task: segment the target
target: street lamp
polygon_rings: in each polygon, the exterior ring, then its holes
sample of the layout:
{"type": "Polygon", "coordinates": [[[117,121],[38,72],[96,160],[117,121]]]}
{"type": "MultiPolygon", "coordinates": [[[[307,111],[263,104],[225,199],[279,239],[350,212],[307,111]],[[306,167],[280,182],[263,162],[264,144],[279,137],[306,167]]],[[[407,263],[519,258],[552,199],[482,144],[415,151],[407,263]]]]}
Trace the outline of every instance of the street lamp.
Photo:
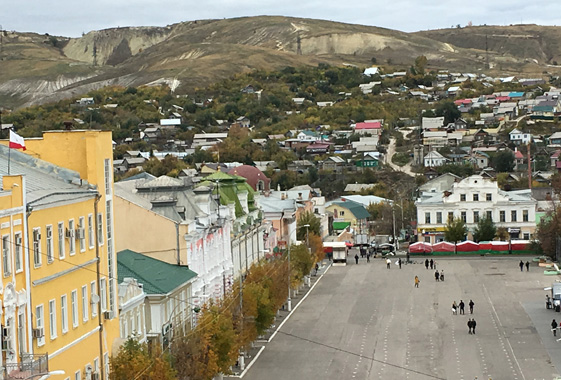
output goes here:
{"type": "Polygon", "coordinates": [[[288,257],[288,291],[287,308],[289,312],[290,312],[292,308],[291,305],[291,297],[290,293],[291,289],[291,259],[290,238],[293,232],[295,232],[300,228],[306,227],[307,231],[307,235],[308,233],[308,228],[311,226],[308,224],[306,224],[296,228],[295,230],[290,233],[289,232],[288,240],[287,245],[288,243],[288,252],[287,250],[288,257]]]}

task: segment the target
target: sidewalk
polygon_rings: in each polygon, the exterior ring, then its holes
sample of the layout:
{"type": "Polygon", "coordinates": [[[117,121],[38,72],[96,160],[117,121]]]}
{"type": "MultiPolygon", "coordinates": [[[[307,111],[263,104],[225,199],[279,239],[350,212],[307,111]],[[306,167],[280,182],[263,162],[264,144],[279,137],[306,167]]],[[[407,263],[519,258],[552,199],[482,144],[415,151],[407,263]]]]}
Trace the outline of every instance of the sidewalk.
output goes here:
{"type": "Polygon", "coordinates": [[[225,375],[222,379],[238,379],[243,377],[257,359],[266,346],[275,336],[277,332],[290,317],[293,312],[297,309],[300,304],[310,293],[323,276],[329,269],[332,263],[328,260],[324,259],[321,264],[317,274],[314,273],[316,269],[312,269],[312,274],[310,277],[310,286],[303,284],[296,294],[292,293],[291,301],[292,303],[292,309],[290,313],[287,309],[286,304],[278,311],[273,324],[263,336],[258,337],[258,339],[252,343],[251,347],[244,355],[244,360],[245,364],[243,369],[237,364],[232,367],[232,375],[225,375]]]}

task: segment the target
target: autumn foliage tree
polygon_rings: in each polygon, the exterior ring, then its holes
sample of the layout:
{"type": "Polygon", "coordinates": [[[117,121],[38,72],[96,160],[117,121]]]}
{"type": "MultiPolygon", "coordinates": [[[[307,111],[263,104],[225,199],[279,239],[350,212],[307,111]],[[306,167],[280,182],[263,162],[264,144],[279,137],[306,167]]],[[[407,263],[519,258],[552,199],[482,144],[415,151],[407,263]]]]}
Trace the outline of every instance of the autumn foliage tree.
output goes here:
{"type": "Polygon", "coordinates": [[[110,372],[109,376],[110,380],[128,380],[132,379],[145,380],[169,380],[176,379],[176,373],[172,367],[167,353],[162,353],[159,345],[155,345],[149,351],[147,344],[138,342],[136,338],[129,338],[121,347],[116,355],[110,358],[110,372]]]}

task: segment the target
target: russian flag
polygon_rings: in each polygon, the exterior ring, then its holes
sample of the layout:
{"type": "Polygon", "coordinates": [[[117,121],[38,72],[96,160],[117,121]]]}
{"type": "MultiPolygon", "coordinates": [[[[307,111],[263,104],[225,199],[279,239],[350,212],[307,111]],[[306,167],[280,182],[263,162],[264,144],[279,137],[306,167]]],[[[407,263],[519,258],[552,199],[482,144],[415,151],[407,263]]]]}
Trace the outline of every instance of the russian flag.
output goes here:
{"type": "Polygon", "coordinates": [[[24,138],[15,133],[14,131],[10,130],[9,147],[10,148],[21,149],[26,150],[24,138]]]}

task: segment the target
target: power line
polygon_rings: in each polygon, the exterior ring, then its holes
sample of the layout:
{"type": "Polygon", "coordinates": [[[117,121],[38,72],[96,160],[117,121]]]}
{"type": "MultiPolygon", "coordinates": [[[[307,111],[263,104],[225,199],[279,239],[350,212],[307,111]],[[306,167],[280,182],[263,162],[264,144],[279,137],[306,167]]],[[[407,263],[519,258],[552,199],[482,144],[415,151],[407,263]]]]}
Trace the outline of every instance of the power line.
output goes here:
{"type": "Polygon", "coordinates": [[[311,343],[328,348],[351,355],[366,359],[382,364],[410,372],[428,377],[435,379],[442,380],[446,380],[446,378],[443,378],[416,370],[398,365],[384,361],[373,358],[365,355],[359,354],[337,347],[326,344],[306,338],[295,335],[290,333],[284,332],[279,330],[278,333],[311,343]]]}

